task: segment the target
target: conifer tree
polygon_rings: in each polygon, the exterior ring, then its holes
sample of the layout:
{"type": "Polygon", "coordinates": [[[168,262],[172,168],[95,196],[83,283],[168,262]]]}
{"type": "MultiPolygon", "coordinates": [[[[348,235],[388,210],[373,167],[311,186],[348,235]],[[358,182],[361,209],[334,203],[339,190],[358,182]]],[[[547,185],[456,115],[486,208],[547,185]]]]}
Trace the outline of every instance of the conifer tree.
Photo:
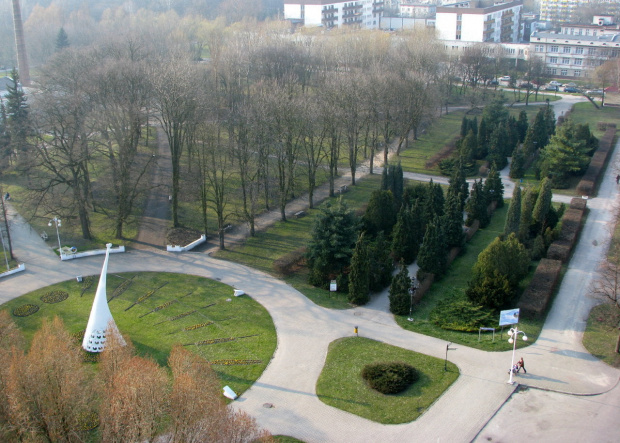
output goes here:
{"type": "Polygon", "coordinates": [[[369,270],[370,280],[369,286],[371,291],[380,291],[387,287],[390,283],[394,266],[394,262],[390,252],[390,245],[383,232],[380,232],[376,237],[374,241],[368,245],[368,251],[370,271],[369,270]]]}
{"type": "Polygon", "coordinates": [[[459,196],[460,210],[463,211],[465,203],[469,195],[469,186],[466,180],[465,175],[463,168],[463,164],[459,161],[449,181],[448,195],[454,195],[459,196]]]}
{"type": "Polygon", "coordinates": [[[69,40],[66,32],[63,27],[61,27],[57,35],[56,39],[55,48],[56,52],[58,52],[68,47],[69,47],[69,40]]]}
{"type": "Polygon", "coordinates": [[[488,197],[489,203],[495,201],[497,204],[497,208],[503,207],[504,203],[503,197],[504,193],[504,186],[503,184],[495,163],[493,163],[488,175],[485,181],[484,186],[484,191],[488,197]]]}
{"type": "Polygon", "coordinates": [[[439,220],[437,216],[433,220],[428,223],[422,244],[418,256],[417,262],[422,273],[430,273],[439,276],[445,272],[446,262],[446,245],[440,229],[439,220]]]}
{"type": "Polygon", "coordinates": [[[522,110],[519,115],[519,117],[517,123],[517,128],[518,140],[521,144],[525,140],[525,136],[526,136],[529,124],[527,114],[525,110],[522,110]]]}
{"type": "Polygon", "coordinates": [[[521,242],[525,243],[529,240],[530,234],[530,226],[532,223],[532,212],[534,204],[533,197],[532,199],[533,192],[531,188],[526,188],[526,189],[522,196],[522,202],[520,218],[519,225],[518,237],[521,242]]]}
{"type": "Polygon", "coordinates": [[[514,190],[512,198],[509,206],[504,228],[504,235],[507,236],[512,233],[519,234],[519,226],[521,215],[521,188],[517,185],[514,190]]]}
{"type": "Polygon", "coordinates": [[[512,157],[512,161],[511,163],[509,176],[513,179],[519,179],[523,177],[525,172],[524,167],[525,169],[525,161],[523,149],[522,149],[517,146],[514,150],[512,157]]]}
{"type": "Polygon", "coordinates": [[[479,220],[481,227],[486,227],[490,221],[487,210],[488,202],[486,194],[484,190],[482,179],[475,181],[472,188],[469,199],[466,205],[467,216],[466,223],[467,226],[471,226],[476,219],[479,220]]]}
{"type": "Polygon", "coordinates": [[[368,252],[368,246],[363,233],[361,233],[357,240],[351,261],[349,279],[348,302],[357,305],[363,305],[367,303],[370,298],[369,294],[370,290],[370,264],[368,252]]]}
{"type": "Polygon", "coordinates": [[[419,226],[416,232],[416,225],[412,211],[409,206],[402,206],[398,214],[398,219],[393,231],[392,242],[392,253],[395,260],[399,261],[402,259],[407,264],[411,264],[415,259],[419,250],[420,239],[419,226]]]}
{"type": "Polygon", "coordinates": [[[541,225],[541,233],[545,231],[546,225],[547,216],[551,207],[552,195],[551,184],[550,179],[546,178],[541,182],[541,188],[532,211],[532,220],[541,225]]]}
{"type": "Polygon", "coordinates": [[[393,278],[390,286],[389,293],[390,311],[395,315],[407,315],[409,312],[411,301],[411,297],[409,293],[411,286],[411,279],[409,276],[408,269],[402,261],[400,265],[400,270],[393,278]]]}
{"type": "Polygon", "coordinates": [[[10,142],[11,151],[17,153],[18,161],[22,162],[26,160],[27,154],[27,137],[30,131],[30,121],[29,108],[25,94],[19,82],[19,75],[15,67],[11,74],[12,82],[7,85],[7,90],[5,110],[7,118],[7,126],[10,142]]]}
{"type": "Polygon", "coordinates": [[[446,244],[448,248],[455,247],[460,247],[463,245],[465,237],[463,231],[463,213],[460,207],[460,195],[449,194],[446,200],[444,214],[441,219],[442,231],[446,244]]]}

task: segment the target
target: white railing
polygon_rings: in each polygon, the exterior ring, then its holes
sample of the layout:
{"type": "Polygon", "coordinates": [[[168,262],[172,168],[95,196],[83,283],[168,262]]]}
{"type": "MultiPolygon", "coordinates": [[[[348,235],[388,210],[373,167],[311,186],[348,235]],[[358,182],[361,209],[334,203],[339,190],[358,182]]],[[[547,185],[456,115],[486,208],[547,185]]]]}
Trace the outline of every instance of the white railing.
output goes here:
{"type": "Polygon", "coordinates": [[[200,238],[189,244],[185,246],[171,245],[167,245],[167,251],[170,252],[183,252],[188,251],[192,249],[202,243],[206,242],[206,237],[203,233],[200,238]]]}
{"type": "MultiPolygon", "coordinates": [[[[92,250],[80,252],[72,252],[73,248],[69,248],[63,247],[60,252],[60,257],[62,261],[68,260],[98,255],[103,255],[106,253],[106,249],[102,249],[92,250]]],[[[122,245],[116,248],[110,248],[110,253],[118,253],[125,252],[125,246],[122,245]]]]}

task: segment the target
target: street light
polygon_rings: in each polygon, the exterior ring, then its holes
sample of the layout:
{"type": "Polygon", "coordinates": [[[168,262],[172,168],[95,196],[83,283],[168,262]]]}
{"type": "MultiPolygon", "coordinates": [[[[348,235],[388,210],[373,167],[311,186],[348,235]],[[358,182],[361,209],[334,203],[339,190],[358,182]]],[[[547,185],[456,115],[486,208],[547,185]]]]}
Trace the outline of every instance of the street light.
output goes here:
{"type": "Polygon", "coordinates": [[[414,320],[412,316],[413,300],[415,294],[419,286],[417,279],[414,277],[412,281],[412,285],[409,289],[410,299],[410,310],[409,314],[408,321],[413,322],[414,320]]]}
{"type": "Polygon", "coordinates": [[[52,222],[54,222],[56,229],[60,256],[62,257],[62,250],[60,238],[59,233],[59,229],[58,229],[61,225],[61,221],[62,220],[57,217],[55,217],[49,221],[48,226],[50,227],[52,226],[52,222]]]}
{"type": "Polygon", "coordinates": [[[508,342],[513,345],[512,359],[509,371],[510,376],[507,383],[512,384],[514,383],[513,378],[513,371],[515,355],[517,339],[519,334],[523,334],[522,340],[527,342],[527,337],[524,331],[519,331],[517,326],[516,326],[508,331],[508,335],[509,337],[508,342]]]}

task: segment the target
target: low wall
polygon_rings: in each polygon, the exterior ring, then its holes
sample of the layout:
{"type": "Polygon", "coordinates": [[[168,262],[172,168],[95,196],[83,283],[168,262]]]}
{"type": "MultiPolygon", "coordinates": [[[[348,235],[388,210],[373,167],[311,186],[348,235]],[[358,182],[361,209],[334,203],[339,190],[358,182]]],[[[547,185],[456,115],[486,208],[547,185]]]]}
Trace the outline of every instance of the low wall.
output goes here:
{"type": "Polygon", "coordinates": [[[598,149],[593,155],[588,168],[582,179],[577,186],[577,192],[579,195],[590,196],[594,195],[601,175],[604,171],[608,156],[613,147],[613,143],[616,131],[616,126],[612,124],[609,124],[604,135],[600,140],[598,149]]]}
{"type": "MultiPolygon", "coordinates": [[[[98,255],[103,255],[106,253],[106,249],[99,249],[97,250],[93,250],[73,253],[69,252],[70,253],[63,252],[60,256],[62,261],[70,260],[78,258],[88,257],[98,255]]],[[[110,253],[118,253],[125,252],[125,247],[121,245],[117,248],[110,248],[110,253]]]]}
{"type": "Polygon", "coordinates": [[[167,245],[167,251],[170,252],[183,252],[188,251],[201,244],[205,242],[206,242],[206,237],[203,233],[200,238],[189,244],[185,246],[171,245],[167,245]]]}
{"type": "Polygon", "coordinates": [[[25,263],[21,263],[15,268],[9,270],[2,273],[0,273],[0,278],[9,276],[10,275],[23,271],[27,270],[26,269],[25,263]]]}

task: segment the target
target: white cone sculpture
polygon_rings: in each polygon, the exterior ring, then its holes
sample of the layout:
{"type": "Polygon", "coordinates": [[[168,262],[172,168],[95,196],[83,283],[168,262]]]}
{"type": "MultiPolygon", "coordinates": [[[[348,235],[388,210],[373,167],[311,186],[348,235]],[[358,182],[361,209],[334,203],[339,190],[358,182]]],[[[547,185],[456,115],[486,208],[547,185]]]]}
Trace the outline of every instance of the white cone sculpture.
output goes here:
{"type": "Polygon", "coordinates": [[[106,254],[102,270],[84,336],[82,347],[89,352],[103,352],[106,340],[106,330],[110,329],[119,335],[121,343],[124,343],[117,328],[111,313],[107,302],[106,285],[109,254],[112,244],[106,244],[106,254]]]}

